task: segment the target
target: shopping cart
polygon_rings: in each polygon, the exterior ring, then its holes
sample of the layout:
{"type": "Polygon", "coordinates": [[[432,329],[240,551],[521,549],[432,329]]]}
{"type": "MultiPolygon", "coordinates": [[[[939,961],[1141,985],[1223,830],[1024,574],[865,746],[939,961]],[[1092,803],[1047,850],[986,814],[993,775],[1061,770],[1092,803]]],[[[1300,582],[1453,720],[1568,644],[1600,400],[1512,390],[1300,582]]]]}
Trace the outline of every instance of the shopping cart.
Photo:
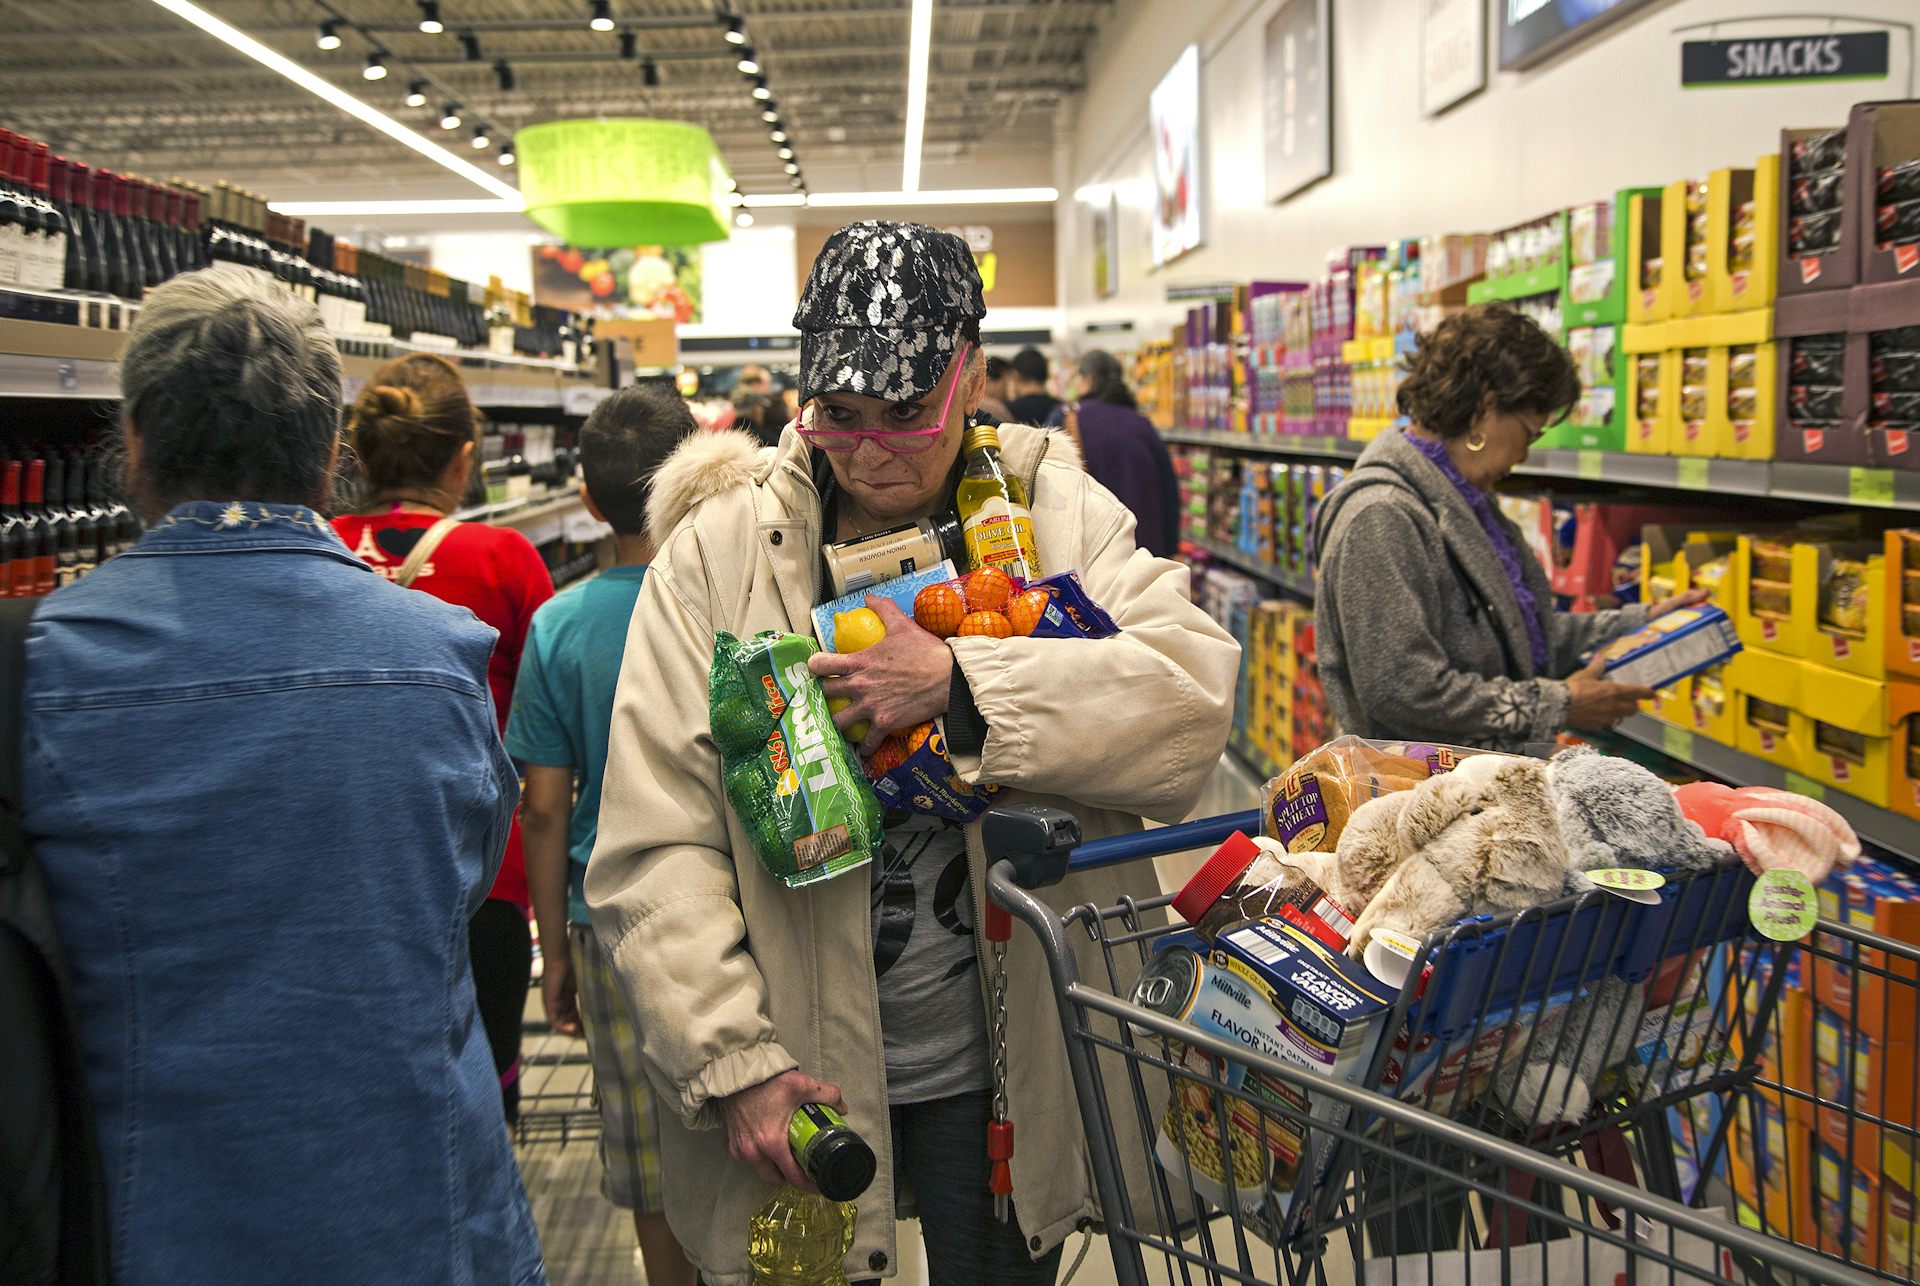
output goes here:
{"type": "Polygon", "coordinates": [[[1031,893],[1077,871],[1211,846],[1236,829],[1257,832],[1260,815],[1251,812],[1080,845],[1074,819],[1053,809],[1009,806],[986,816],[990,899],[1039,937],[1051,978],[1117,1280],[1222,1283],[1628,1283],[1731,1280],[1871,1282],[1841,1259],[1733,1221],[1730,1207],[1708,1207],[1715,1177],[1738,1167],[1728,1141],[1762,1074],[1796,948],[1751,938],[1744,913],[1752,877],[1736,867],[1669,882],[1647,906],[1595,890],[1515,914],[1471,918],[1420,943],[1400,992],[1374,1025],[1370,1049],[1341,1080],[1206,1031],[1132,1000],[1134,985],[1170,932],[1166,897],[1058,912],[1031,893]],[[1105,977],[1082,979],[1073,950],[1075,934],[1097,943],[1105,977]],[[1674,1109],[1712,1103],[1712,1120],[1675,1143],[1674,1109]],[[1151,1163],[1123,1155],[1121,1138],[1150,1141],[1151,1163]]]}

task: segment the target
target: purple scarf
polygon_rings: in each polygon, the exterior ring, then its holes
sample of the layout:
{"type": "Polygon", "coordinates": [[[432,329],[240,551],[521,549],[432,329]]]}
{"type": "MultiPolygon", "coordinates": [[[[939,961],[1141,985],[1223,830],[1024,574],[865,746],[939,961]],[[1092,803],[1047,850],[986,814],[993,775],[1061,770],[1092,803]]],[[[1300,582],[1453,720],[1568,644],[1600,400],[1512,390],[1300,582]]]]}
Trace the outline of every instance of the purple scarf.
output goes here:
{"type": "Polygon", "coordinates": [[[1505,572],[1517,602],[1526,631],[1535,674],[1546,674],[1549,664],[1549,655],[1537,599],[1525,580],[1521,553],[1505,526],[1500,522],[1489,494],[1468,482],[1452,461],[1443,442],[1409,433],[1404,438],[1429,460],[1453,486],[1475,516],[1505,572]]]}

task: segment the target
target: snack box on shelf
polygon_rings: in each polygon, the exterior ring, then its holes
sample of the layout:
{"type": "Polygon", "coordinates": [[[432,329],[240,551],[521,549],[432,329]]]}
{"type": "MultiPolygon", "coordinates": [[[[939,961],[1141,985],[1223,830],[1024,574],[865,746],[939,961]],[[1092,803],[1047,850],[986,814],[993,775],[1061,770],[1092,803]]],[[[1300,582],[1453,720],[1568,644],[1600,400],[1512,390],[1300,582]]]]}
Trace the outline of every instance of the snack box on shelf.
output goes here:
{"type": "Polygon", "coordinates": [[[1871,283],[1920,280],[1920,101],[1859,103],[1850,111],[1847,182],[1860,226],[1860,282],[1871,283]]]}
{"type": "Polygon", "coordinates": [[[1811,742],[1801,772],[1811,779],[1883,808],[1888,807],[1892,780],[1892,743],[1888,681],[1884,678],[1869,678],[1803,660],[1799,692],[1811,742]]]}
{"type": "Polygon", "coordinates": [[[1548,429],[1538,442],[1541,448],[1616,451],[1626,449],[1628,393],[1626,377],[1626,360],[1620,349],[1621,326],[1611,323],[1572,325],[1566,333],[1565,344],[1574,361],[1581,385],[1581,396],[1566,420],[1548,429]]]}
{"type": "Polygon", "coordinates": [[[1517,300],[1545,294],[1561,294],[1567,281],[1567,214],[1563,209],[1491,234],[1486,276],[1467,290],[1469,304],[1497,300],[1517,300]]]}
{"type": "MultiPolygon", "coordinates": [[[[1812,1066],[1816,1095],[1825,1102],[1894,1126],[1912,1126],[1920,1115],[1915,1106],[1920,1094],[1916,1087],[1915,1041],[1873,1035],[1856,1016],[1811,1000],[1812,1066]]],[[[1816,1119],[1816,1129],[1831,1137],[1836,1146],[1845,1147],[1844,1114],[1837,1112],[1817,1115],[1836,1118],[1831,1124],[1816,1119]]],[[[1879,1150],[1876,1140],[1856,1149],[1862,1159],[1877,1160],[1879,1150]]]]}
{"type": "Polygon", "coordinates": [[[1884,657],[1886,668],[1893,673],[1920,679],[1920,528],[1895,528],[1884,533],[1882,597],[1885,604],[1884,657]]]}
{"type": "Polygon", "coordinates": [[[1680,355],[1672,343],[1672,334],[1666,322],[1643,325],[1630,324],[1622,328],[1620,345],[1626,369],[1626,448],[1629,452],[1670,455],[1677,435],[1680,391],[1680,355]]]}
{"type": "Polygon", "coordinates": [[[1916,1151],[1914,1139],[1897,1131],[1886,1131],[1882,1133],[1880,1165],[1885,1202],[1882,1214],[1881,1266],[1884,1270],[1909,1280],[1920,1279],[1920,1203],[1915,1199],[1920,1193],[1920,1171],[1915,1165],[1916,1151]]]}
{"type": "Polygon", "coordinates": [[[1886,632],[1890,606],[1885,589],[1884,537],[1881,533],[1840,532],[1828,539],[1804,529],[1796,532],[1743,536],[1735,554],[1736,624],[1746,645],[1802,658],[1871,678],[1883,678],[1886,671],[1886,632]]]}
{"type": "Polygon", "coordinates": [[[1910,280],[1863,285],[1848,292],[1850,333],[1845,354],[1846,414],[1862,421],[1873,464],[1899,469],[1920,470],[1920,275],[1910,280]]]}
{"type": "Polygon", "coordinates": [[[1897,674],[1889,678],[1890,718],[1893,740],[1889,807],[1906,816],[1920,821],[1920,682],[1897,674]]]}
{"type": "Polygon", "coordinates": [[[1726,672],[1733,709],[1734,747],[1742,751],[1792,772],[1803,772],[1812,744],[1811,729],[1801,698],[1801,664],[1794,658],[1750,647],[1729,661],[1726,672]]]}
{"type": "Polygon", "coordinates": [[[1780,297],[1850,287],[1859,281],[1863,222],[1853,172],[1855,168],[1850,128],[1791,128],[1781,131],[1779,176],[1780,190],[1776,213],[1778,265],[1777,288],[1780,297]]]}
{"type": "Polygon", "coordinates": [[[1780,179],[1780,156],[1772,154],[1758,158],[1753,168],[1716,171],[1709,179],[1710,222],[1714,233],[1709,246],[1710,294],[1716,314],[1770,308],[1777,294],[1780,179]]]}
{"type": "MultiPolygon", "coordinates": [[[[1673,318],[1687,318],[1711,312],[1714,304],[1710,291],[1709,245],[1712,239],[1710,200],[1710,180],[1680,180],[1668,185],[1663,200],[1667,207],[1677,206],[1683,213],[1677,227],[1677,241],[1663,241],[1662,252],[1666,269],[1677,274],[1678,286],[1673,305],[1673,318]]],[[[1670,220],[1663,224],[1663,233],[1676,232],[1676,225],[1670,220]]]]}
{"type": "Polygon", "coordinates": [[[1877,461],[1865,424],[1867,361],[1866,345],[1849,336],[1853,328],[1851,292],[1836,290],[1797,295],[1783,294],[1775,305],[1773,327],[1776,348],[1775,459],[1862,467],[1877,461]]]}
{"type": "Polygon", "coordinates": [[[1666,258],[1666,247],[1684,245],[1686,215],[1683,183],[1662,190],[1637,193],[1630,198],[1627,249],[1629,272],[1626,321],[1634,326],[1662,322],[1676,316],[1682,271],[1680,264],[1666,258]],[[1679,199],[1675,200],[1675,188],[1679,189],[1679,199]]]}
{"type": "Polygon", "coordinates": [[[1708,601],[1732,615],[1737,601],[1732,567],[1740,532],[1736,529],[1703,529],[1687,523],[1649,522],[1641,527],[1641,601],[1648,603],[1660,602],[1690,588],[1705,586],[1711,591],[1708,601]]]}
{"type": "Polygon", "coordinates": [[[1877,1173],[1878,1132],[1866,1140],[1874,1146],[1864,1153],[1836,1147],[1825,1138],[1816,1137],[1813,1164],[1813,1217],[1816,1235],[1815,1248],[1842,1258],[1858,1269],[1877,1269],[1882,1245],[1880,1222],[1881,1185],[1877,1173]]]}
{"type": "Polygon", "coordinates": [[[1703,605],[1670,611],[1603,648],[1599,654],[1606,662],[1606,676],[1618,682],[1663,689],[1727,660],[1742,648],[1728,613],[1715,606],[1703,605]]]}
{"type": "Polygon", "coordinates": [[[1736,1216],[1757,1223],[1769,1234],[1811,1245],[1815,1227],[1810,1212],[1812,1133],[1806,1126],[1788,1119],[1774,1095],[1758,1095],[1734,1099],[1728,1146],[1730,1183],[1736,1198],[1736,1216]]]}
{"type": "Polygon", "coordinates": [[[1618,324],[1626,321],[1630,279],[1634,276],[1629,257],[1632,201],[1635,196],[1660,196],[1660,188],[1632,188],[1619,190],[1611,199],[1573,207],[1567,214],[1568,263],[1566,288],[1565,316],[1568,329],[1618,324]]]}
{"type": "MultiPolygon", "coordinates": [[[[1897,959],[1890,961],[1875,948],[1857,952],[1853,943],[1822,932],[1814,938],[1820,953],[1812,955],[1811,994],[1814,1000],[1835,1013],[1847,1015],[1860,1032],[1891,1045],[1920,1045],[1920,1007],[1916,1007],[1916,983],[1911,963],[1897,959]]],[[[1920,940],[1920,882],[1880,860],[1865,855],[1850,868],[1834,872],[1817,890],[1821,917],[1862,931],[1909,944],[1920,940]]]]}

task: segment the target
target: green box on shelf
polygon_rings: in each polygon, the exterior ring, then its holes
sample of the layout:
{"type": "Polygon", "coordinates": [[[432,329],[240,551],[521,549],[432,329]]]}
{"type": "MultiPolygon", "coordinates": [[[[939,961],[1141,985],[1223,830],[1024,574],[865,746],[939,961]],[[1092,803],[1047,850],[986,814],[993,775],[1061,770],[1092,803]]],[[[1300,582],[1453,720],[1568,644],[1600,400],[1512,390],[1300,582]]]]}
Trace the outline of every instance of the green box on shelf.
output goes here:
{"type": "MultiPolygon", "coordinates": [[[[1567,247],[1567,218],[1564,210],[1550,216],[1552,237],[1559,245],[1553,263],[1514,271],[1492,272],[1468,288],[1468,303],[1473,304],[1491,301],[1510,301],[1542,295],[1563,293],[1566,281],[1567,247]]],[[[1530,228],[1547,220],[1536,219],[1515,227],[1519,229],[1530,228]]],[[[1511,229],[1491,234],[1496,242],[1515,229],[1511,229]]]]}
{"type": "Polygon", "coordinates": [[[1539,445],[1578,450],[1625,451],[1627,434],[1627,409],[1626,362],[1621,347],[1621,329],[1619,325],[1605,324],[1596,326],[1570,327],[1563,339],[1575,364],[1582,392],[1567,422],[1550,430],[1539,445]]]}
{"type": "Polygon", "coordinates": [[[1619,190],[1610,201],[1575,207],[1568,211],[1567,234],[1567,278],[1562,308],[1567,328],[1620,323],[1627,321],[1627,290],[1631,274],[1628,263],[1628,224],[1633,196],[1658,196],[1661,188],[1630,188],[1619,190]],[[1576,265],[1573,260],[1591,238],[1593,262],[1576,265]],[[1600,235],[1599,223],[1602,217],[1606,223],[1605,236],[1600,235]],[[1576,301],[1576,293],[1587,297],[1576,301]]]}

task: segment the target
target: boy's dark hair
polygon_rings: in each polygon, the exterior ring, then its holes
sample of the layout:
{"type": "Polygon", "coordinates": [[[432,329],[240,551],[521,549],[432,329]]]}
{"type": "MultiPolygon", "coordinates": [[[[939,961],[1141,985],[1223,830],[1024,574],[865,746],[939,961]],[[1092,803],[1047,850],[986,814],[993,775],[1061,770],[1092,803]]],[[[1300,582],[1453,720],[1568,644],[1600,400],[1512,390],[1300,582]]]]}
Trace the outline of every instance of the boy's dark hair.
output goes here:
{"type": "Polygon", "coordinates": [[[1011,368],[1011,363],[1006,359],[996,356],[991,356],[986,359],[986,376],[989,381],[996,381],[1004,378],[1011,368]]]}
{"type": "Polygon", "coordinates": [[[1049,367],[1046,357],[1035,348],[1026,348],[1017,353],[1011,363],[1017,377],[1025,383],[1038,384],[1045,384],[1049,377],[1049,367]]]}
{"type": "Polygon", "coordinates": [[[1402,363],[1407,374],[1397,393],[1398,410],[1417,424],[1445,440],[1467,435],[1485,412],[1543,414],[1553,423],[1563,418],[1579,399],[1582,387],[1569,352],[1529,318],[1505,304],[1491,303],[1469,307],[1421,337],[1417,350],[1402,363]]]}
{"type": "Polygon", "coordinates": [[[580,433],[580,460],[587,492],[613,529],[620,535],[640,535],[646,531],[646,511],[654,473],[696,427],[687,404],[674,389],[658,383],[624,388],[599,404],[586,421],[580,433]]]}

